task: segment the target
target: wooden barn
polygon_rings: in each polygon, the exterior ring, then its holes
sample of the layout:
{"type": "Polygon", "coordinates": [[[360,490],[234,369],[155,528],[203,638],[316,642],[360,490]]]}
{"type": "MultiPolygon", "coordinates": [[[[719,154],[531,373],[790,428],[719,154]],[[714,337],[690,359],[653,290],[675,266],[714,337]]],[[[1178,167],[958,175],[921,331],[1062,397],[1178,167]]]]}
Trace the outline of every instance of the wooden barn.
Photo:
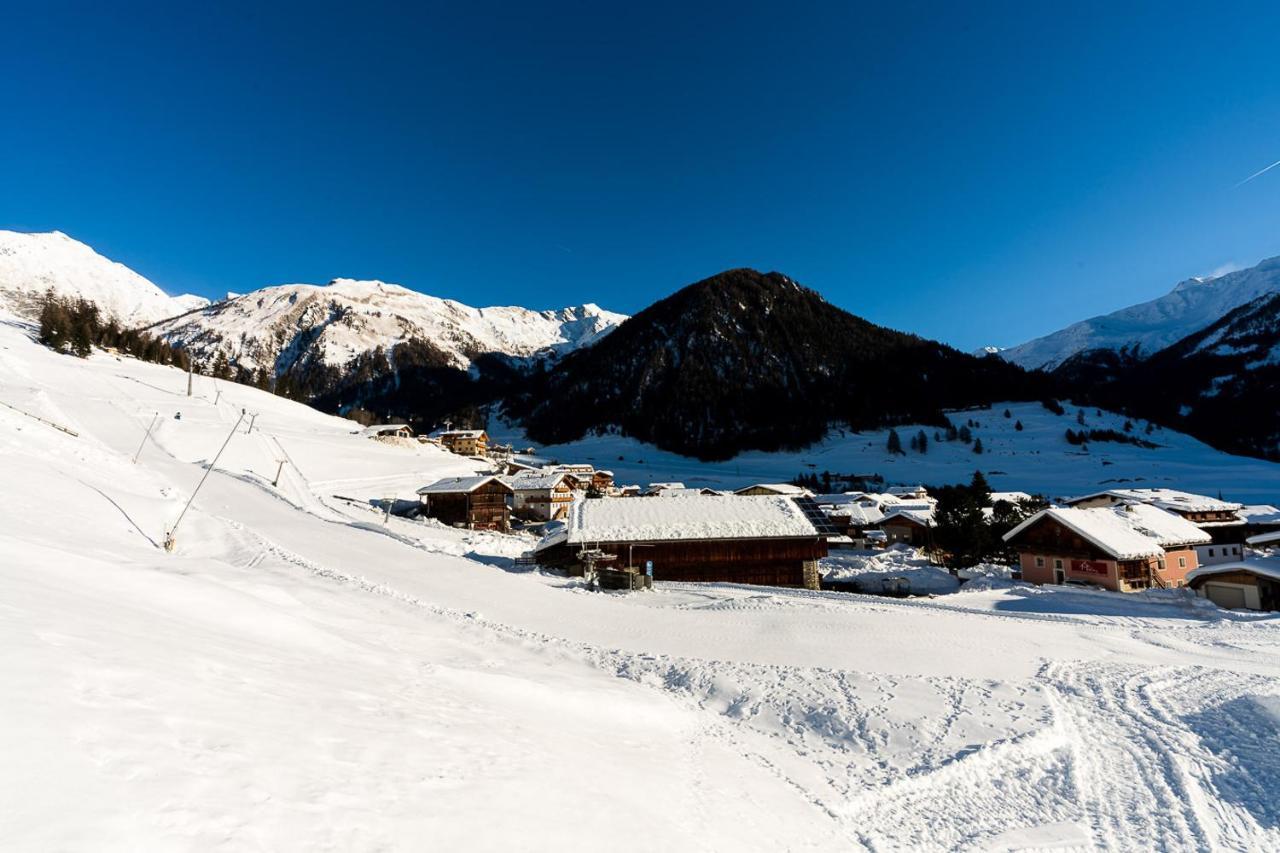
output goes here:
{"type": "Polygon", "coordinates": [[[546,536],[534,552],[540,565],[582,574],[581,552],[590,548],[612,556],[611,565],[621,567],[651,565],[656,580],[735,583],[818,588],[818,561],[829,553],[826,540],[808,513],[791,498],[773,496],[691,495],[654,500],[609,497],[576,501],[562,528],[546,536]]]}
{"type": "Polygon", "coordinates": [[[1196,545],[1209,541],[1208,535],[1183,518],[1146,504],[1083,509],[1054,507],[1036,513],[1003,537],[1017,550],[1023,579],[1037,584],[1083,582],[1122,592],[1158,587],[1184,586],[1187,574],[1197,568],[1196,545]]]}
{"type": "Polygon", "coordinates": [[[513,488],[496,476],[487,475],[442,479],[418,490],[423,514],[451,525],[474,529],[493,530],[505,532],[509,530],[510,503],[514,494],[513,488]]]}

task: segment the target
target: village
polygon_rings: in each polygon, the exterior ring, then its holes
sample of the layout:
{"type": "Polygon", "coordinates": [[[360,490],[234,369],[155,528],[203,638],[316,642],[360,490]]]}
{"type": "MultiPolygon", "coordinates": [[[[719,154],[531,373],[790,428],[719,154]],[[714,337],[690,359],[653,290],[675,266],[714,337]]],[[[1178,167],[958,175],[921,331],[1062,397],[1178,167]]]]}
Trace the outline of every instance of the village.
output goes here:
{"type": "Polygon", "coordinates": [[[1280,508],[1267,504],[1249,505],[1167,488],[1118,488],[1051,499],[1021,491],[984,491],[982,517],[996,528],[1006,562],[959,566],[939,530],[939,499],[921,484],[825,494],[791,483],[759,483],[732,490],[687,487],[682,483],[618,484],[610,470],[538,458],[534,450],[492,444],[485,429],[449,429],[417,437],[402,423],[367,427],[364,434],[373,439],[434,445],[475,463],[474,475],[445,477],[417,488],[417,503],[404,512],[456,528],[530,537],[536,544],[517,558],[517,563],[584,579],[593,589],[643,590],[656,581],[710,582],[847,591],[894,596],[930,594],[938,584],[912,577],[923,564],[934,579],[947,572],[959,583],[974,577],[1120,593],[1185,589],[1223,609],[1280,610],[1280,508]]]}

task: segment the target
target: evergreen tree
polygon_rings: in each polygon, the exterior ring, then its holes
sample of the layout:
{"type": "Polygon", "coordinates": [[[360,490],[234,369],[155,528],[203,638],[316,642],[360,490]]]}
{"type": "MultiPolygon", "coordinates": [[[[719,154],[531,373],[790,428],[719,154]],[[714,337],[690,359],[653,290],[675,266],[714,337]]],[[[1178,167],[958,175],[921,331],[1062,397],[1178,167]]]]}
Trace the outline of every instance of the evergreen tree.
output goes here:
{"type": "Polygon", "coordinates": [[[980,438],[978,438],[973,445],[972,452],[976,454],[982,454],[984,450],[982,442],[980,438]]]}
{"type": "Polygon", "coordinates": [[[1015,423],[1014,427],[1016,431],[1023,431],[1024,428],[1022,423],[1019,419],[1015,423]]]}
{"type": "Polygon", "coordinates": [[[961,441],[967,444],[971,443],[973,439],[972,434],[968,425],[964,425],[959,429],[958,436],[961,441]]]}
{"type": "Polygon", "coordinates": [[[1086,424],[1084,409],[1079,409],[1077,416],[1077,423],[1081,425],[1085,425],[1086,424]]]}
{"type": "Polygon", "coordinates": [[[892,454],[896,454],[903,455],[904,453],[899,436],[895,429],[891,429],[888,436],[887,443],[887,450],[892,454]]]}
{"type": "Polygon", "coordinates": [[[927,434],[922,430],[920,430],[915,438],[915,442],[919,453],[923,454],[927,453],[929,440],[927,434]]]}
{"type": "Polygon", "coordinates": [[[1011,418],[1011,412],[1010,410],[1006,408],[1003,413],[1004,418],[1008,419],[1011,418]]]}

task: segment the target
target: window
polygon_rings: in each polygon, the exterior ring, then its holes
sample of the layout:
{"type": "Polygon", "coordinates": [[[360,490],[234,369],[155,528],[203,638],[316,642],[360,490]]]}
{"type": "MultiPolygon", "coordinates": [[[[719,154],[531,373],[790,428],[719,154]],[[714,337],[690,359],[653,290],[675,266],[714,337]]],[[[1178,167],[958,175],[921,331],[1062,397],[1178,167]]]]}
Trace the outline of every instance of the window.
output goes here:
{"type": "Polygon", "coordinates": [[[1187,564],[1186,557],[1181,557],[1180,555],[1179,559],[1179,568],[1185,568],[1187,564]]]}
{"type": "Polygon", "coordinates": [[[1215,554],[1215,553],[1213,548],[1209,548],[1208,551],[1208,556],[1212,558],[1215,554]]]}
{"type": "Polygon", "coordinates": [[[1238,555],[1240,554],[1240,550],[1239,546],[1233,546],[1232,551],[1233,554],[1238,555]]]}
{"type": "Polygon", "coordinates": [[[1060,559],[1054,559],[1054,569],[1063,569],[1063,561],[1060,559]]]}
{"type": "Polygon", "coordinates": [[[1045,565],[1045,561],[1043,557],[1037,556],[1035,559],[1035,566],[1038,568],[1043,568],[1045,565]]]}

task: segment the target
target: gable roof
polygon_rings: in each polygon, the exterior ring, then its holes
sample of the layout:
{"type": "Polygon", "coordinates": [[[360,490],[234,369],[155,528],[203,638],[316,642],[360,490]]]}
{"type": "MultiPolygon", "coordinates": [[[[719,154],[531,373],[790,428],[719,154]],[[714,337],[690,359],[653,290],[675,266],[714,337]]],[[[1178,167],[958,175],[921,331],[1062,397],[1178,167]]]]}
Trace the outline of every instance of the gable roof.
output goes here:
{"type": "Polygon", "coordinates": [[[1181,545],[1207,544],[1212,541],[1211,536],[1194,523],[1174,513],[1149,504],[1141,503],[1132,503],[1103,509],[1117,515],[1137,531],[1154,539],[1164,548],[1181,545]]]}
{"type": "Polygon", "coordinates": [[[812,494],[809,490],[792,484],[782,483],[757,483],[735,490],[735,493],[740,495],[750,490],[757,489],[767,490],[772,492],[777,495],[790,496],[804,496],[812,494]]]}
{"type": "Polygon", "coordinates": [[[935,526],[934,513],[932,507],[902,506],[896,505],[888,508],[884,515],[878,522],[883,525],[899,519],[925,527],[930,528],[935,526]]]}
{"type": "Polygon", "coordinates": [[[553,489],[566,479],[566,473],[554,471],[524,471],[507,477],[508,484],[517,491],[537,491],[553,489]]]}
{"type": "Polygon", "coordinates": [[[510,492],[511,487],[500,478],[492,475],[444,478],[417,490],[417,495],[470,493],[492,481],[497,483],[510,492]]]}
{"type": "Polygon", "coordinates": [[[1236,572],[1245,572],[1275,580],[1280,582],[1280,557],[1269,557],[1265,558],[1253,558],[1241,561],[1199,567],[1186,575],[1186,581],[1189,585],[1194,581],[1220,574],[1236,572]]]}
{"type": "MultiPolygon", "coordinates": [[[[578,501],[573,506],[565,523],[564,534],[555,540],[575,544],[599,542],[625,542],[724,539],[811,538],[818,536],[818,531],[793,499],[779,496],[688,495],[660,500],[647,500],[632,498],[603,498],[578,501]]],[[[556,543],[545,540],[541,547],[556,543]]]]}
{"type": "Polygon", "coordinates": [[[1051,519],[1071,530],[1117,560],[1129,560],[1161,555],[1164,549],[1156,539],[1139,531],[1110,508],[1103,507],[1088,509],[1081,509],[1069,507],[1051,507],[1035,514],[1004,535],[1004,541],[1010,542],[1021,533],[1045,519],[1051,519]]]}
{"type": "Polygon", "coordinates": [[[1247,539],[1246,543],[1250,545],[1257,545],[1280,544],[1280,530],[1273,532],[1269,532],[1256,535],[1247,539]]]}
{"type": "Polygon", "coordinates": [[[1088,500],[1105,496],[1110,496],[1119,500],[1133,501],[1150,504],[1168,510],[1178,512],[1235,512],[1242,508],[1242,504],[1225,501],[1202,495],[1166,488],[1133,488],[1131,489],[1109,489],[1068,499],[1065,503],[1072,505],[1088,500]]]}
{"type": "Polygon", "coordinates": [[[470,430],[450,430],[440,434],[442,439],[447,437],[452,438],[478,438],[487,434],[484,429],[472,429],[470,430]]]}
{"type": "Polygon", "coordinates": [[[1280,509],[1272,505],[1262,504],[1244,506],[1236,513],[1249,524],[1264,526],[1280,526],[1280,509]]]}

